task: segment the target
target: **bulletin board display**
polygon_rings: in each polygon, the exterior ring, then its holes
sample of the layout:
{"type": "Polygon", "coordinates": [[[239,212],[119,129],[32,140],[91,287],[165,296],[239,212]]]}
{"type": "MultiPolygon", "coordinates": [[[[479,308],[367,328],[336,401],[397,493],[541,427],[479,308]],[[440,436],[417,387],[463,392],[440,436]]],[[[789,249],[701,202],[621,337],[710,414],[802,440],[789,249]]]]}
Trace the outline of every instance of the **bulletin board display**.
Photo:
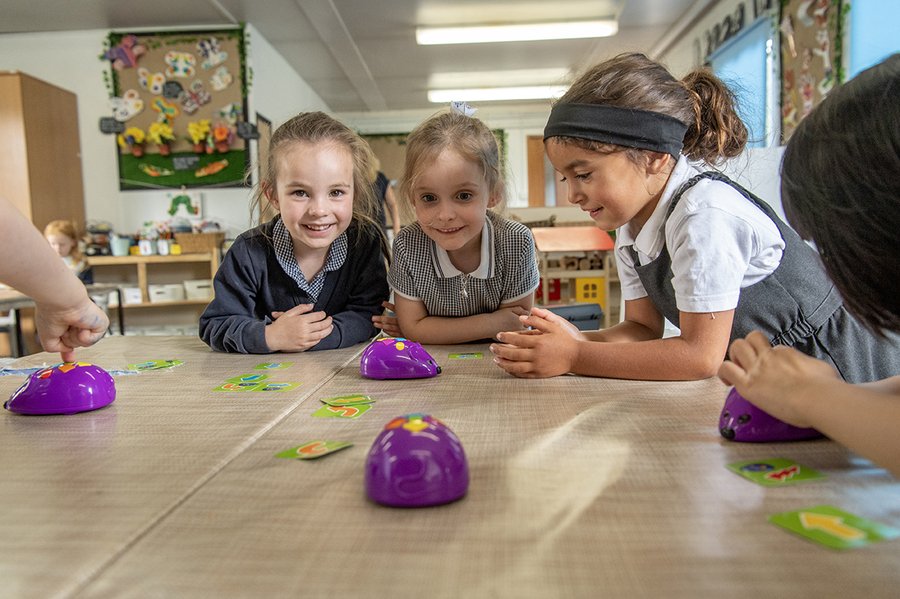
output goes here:
{"type": "Polygon", "coordinates": [[[110,107],[114,119],[121,189],[241,186],[248,163],[248,142],[241,136],[245,133],[247,85],[244,29],[227,29],[192,32],[142,33],[110,33],[102,57],[110,63],[108,86],[111,92],[110,107]]]}
{"type": "Polygon", "coordinates": [[[841,42],[842,2],[838,0],[783,0],[780,20],[782,84],[781,95],[782,117],[782,137],[785,144],[803,118],[816,106],[841,79],[841,42]]]}

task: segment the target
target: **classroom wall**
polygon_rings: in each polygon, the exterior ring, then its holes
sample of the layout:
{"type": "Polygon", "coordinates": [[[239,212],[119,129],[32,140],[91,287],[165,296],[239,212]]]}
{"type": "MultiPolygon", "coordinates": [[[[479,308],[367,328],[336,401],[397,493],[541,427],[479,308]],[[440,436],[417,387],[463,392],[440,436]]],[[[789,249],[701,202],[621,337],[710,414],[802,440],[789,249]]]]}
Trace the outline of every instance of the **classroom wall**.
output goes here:
{"type": "MultiPolygon", "coordinates": [[[[705,34],[718,24],[722,24],[726,17],[734,14],[739,7],[743,6],[745,18],[744,25],[744,30],[754,21],[753,14],[766,4],[766,0],[718,0],[710,5],[694,22],[688,23],[681,34],[669,47],[661,49],[661,53],[656,56],[675,76],[681,77],[691,70],[703,64],[704,58],[703,54],[706,46],[705,34]]],[[[686,25],[680,22],[676,25],[686,25]]],[[[776,4],[770,0],[770,4],[776,4]]]]}
{"type": "MultiPolygon", "coordinates": [[[[136,191],[121,192],[118,188],[117,150],[114,136],[99,133],[99,118],[111,115],[103,74],[109,64],[99,59],[108,30],[81,31],[0,35],[0,70],[18,70],[73,92],[78,99],[86,216],[88,220],[110,221],[116,231],[134,233],[147,220],[165,220],[172,190],[136,191]]],[[[249,103],[250,122],[256,122],[256,111],[271,120],[274,126],[300,110],[328,110],[324,102],[296,73],[255,28],[248,26],[249,44],[248,63],[253,72],[249,103]],[[271,94],[265,90],[279,90],[271,94]]],[[[250,225],[249,193],[246,188],[202,189],[205,218],[222,222],[231,237],[250,225]]],[[[256,157],[255,144],[251,144],[251,156],[256,157]]]]}
{"type": "MultiPolygon", "coordinates": [[[[98,58],[107,30],[0,35],[0,69],[22,71],[69,90],[78,96],[87,219],[109,220],[117,231],[134,232],[147,220],[162,220],[165,216],[171,190],[120,192],[117,183],[116,145],[112,137],[99,133],[99,118],[109,115],[103,72],[109,66],[98,58]]],[[[328,110],[327,106],[293,70],[256,29],[248,24],[249,46],[248,63],[253,72],[248,108],[249,120],[255,123],[257,112],[270,120],[274,127],[302,110],[328,110]]],[[[526,138],[530,135],[541,135],[549,112],[550,102],[542,106],[499,104],[478,106],[477,114],[492,128],[505,129],[507,137],[507,170],[509,186],[509,208],[527,207],[527,177],[526,138]]],[[[740,3],[746,4],[747,14],[752,14],[751,0],[721,0],[710,7],[660,58],[678,77],[696,65],[698,47],[702,48],[704,32],[733,12],[740,3]]],[[[202,190],[205,216],[222,222],[232,236],[250,225],[249,190],[241,188],[202,190]]],[[[361,113],[340,113],[336,116],[363,133],[407,133],[424,119],[445,107],[435,105],[434,110],[361,113]]],[[[256,157],[255,142],[250,149],[251,157],[256,157]]]]}
{"type": "MultiPolygon", "coordinates": [[[[542,136],[550,108],[549,100],[546,105],[522,105],[496,104],[492,106],[488,104],[476,105],[476,116],[481,119],[492,129],[502,129],[506,132],[507,162],[508,206],[512,208],[528,206],[526,140],[529,135],[542,136]]],[[[403,111],[338,113],[338,117],[350,126],[364,134],[389,134],[408,133],[426,118],[449,107],[436,104],[432,110],[413,110],[403,111]]]]}

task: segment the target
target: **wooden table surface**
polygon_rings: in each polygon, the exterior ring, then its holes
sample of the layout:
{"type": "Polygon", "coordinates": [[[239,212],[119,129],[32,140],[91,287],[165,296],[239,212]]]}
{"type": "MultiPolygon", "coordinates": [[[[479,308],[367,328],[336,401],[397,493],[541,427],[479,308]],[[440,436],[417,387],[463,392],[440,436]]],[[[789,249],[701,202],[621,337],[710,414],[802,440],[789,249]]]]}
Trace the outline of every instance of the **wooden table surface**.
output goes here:
{"type": "MultiPolygon", "coordinates": [[[[358,375],[358,354],[362,348],[294,355],[248,356],[214,354],[195,339],[112,336],[78,355],[110,369],[149,359],[183,359],[185,365],[169,370],[117,377],[118,400],[105,410],[73,416],[27,417],[4,412],[0,433],[3,510],[0,514],[0,579],[10,596],[145,597],[778,597],[888,597],[900,588],[900,539],[842,552],[809,543],[766,522],[770,514],[827,504],[884,524],[900,528],[900,484],[888,474],[828,440],[762,445],[729,443],[719,436],[715,426],[726,388],[715,379],[684,383],[633,382],[570,376],[538,381],[515,380],[494,366],[485,345],[428,347],[445,371],[435,379],[373,382],[358,375]],[[373,504],[364,497],[363,464],[372,441],[390,418],[412,412],[432,413],[456,431],[468,455],[471,480],[469,494],[459,502],[434,508],[394,509],[373,504]],[[826,480],[779,488],[761,488],[725,468],[731,462],[785,456],[827,474],[826,480]],[[280,394],[220,393],[210,391],[226,378],[247,372],[263,361],[294,361],[272,379],[302,382],[296,392],[280,394]],[[372,409],[355,420],[313,418],[322,398],[364,392],[377,400],[372,409]],[[275,453],[312,439],[354,442],[352,448],[306,462],[274,458],[275,453]],[[453,352],[483,352],[482,359],[448,359],[453,352]]],[[[22,379],[0,376],[0,393],[8,395],[22,379]]],[[[17,365],[38,364],[53,357],[43,353],[18,360],[17,365]]]]}

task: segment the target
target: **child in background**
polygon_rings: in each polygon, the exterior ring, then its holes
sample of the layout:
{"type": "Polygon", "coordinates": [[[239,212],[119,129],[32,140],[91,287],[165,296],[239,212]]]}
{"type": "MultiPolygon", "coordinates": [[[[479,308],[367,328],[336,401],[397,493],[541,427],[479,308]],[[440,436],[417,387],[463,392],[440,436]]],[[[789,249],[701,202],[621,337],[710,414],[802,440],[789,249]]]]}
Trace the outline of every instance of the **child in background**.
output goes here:
{"type": "Polygon", "coordinates": [[[394,238],[399,232],[401,227],[401,223],[398,204],[389,179],[380,169],[380,162],[378,158],[374,157],[371,176],[372,183],[375,189],[375,194],[378,201],[378,219],[386,236],[388,236],[387,215],[389,211],[391,218],[391,225],[390,229],[394,238]]]}
{"type": "Polygon", "coordinates": [[[840,295],[821,268],[815,251],[777,217],[769,206],[708,166],[741,152],[748,133],[735,112],[732,95],[720,80],[703,68],[678,81],[660,65],[640,54],[624,54],[599,64],[580,77],[553,108],[545,131],[545,147],[550,160],[568,184],[569,201],[587,211],[600,228],[617,230],[616,257],[625,305],[624,322],[603,331],[581,333],[563,319],[538,309],[522,321],[534,331],[502,333],[492,349],[499,366],[517,377],[546,377],[570,372],[603,377],[650,380],[685,380],[707,378],[717,373],[730,342],[759,328],[773,345],[787,345],[831,363],[846,381],[871,381],[897,372],[900,356],[897,346],[868,332],[845,311],[840,295]],[[664,316],[680,328],[680,335],[663,339],[664,316]]]}
{"type": "MultiPolygon", "coordinates": [[[[900,330],[900,296],[896,290],[900,274],[900,132],[897,127],[900,117],[900,54],[896,54],[833,91],[798,125],[786,149],[782,169],[782,201],[789,220],[800,234],[814,242],[819,249],[825,269],[845,299],[848,309],[871,329],[894,339],[900,330]]],[[[895,476],[900,477],[900,375],[864,385],[847,385],[828,363],[813,359],[785,346],[771,346],[763,333],[755,332],[731,344],[730,361],[723,364],[718,375],[760,408],[793,425],[812,428],[887,467],[895,476]]],[[[885,374],[899,375],[899,369],[885,374]]]]}
{"type": "Polygon", "coordinates": [[[269,163],[253,201],[254,206],[266,199],[278,214],[272,220],[240,235],[228,251],[214,281],[215,297],[200,318],[200,337],[216,351],[248,353],[291,352],[340,348],[367,340],[377,332],[371,321],[389,295],[385,264],[388,249],[379,225],[374,220],[376,209],[369,176],[372,153],[366,142],[346,126],[321,112],[299,114],[278,128],[271,139],[269,163]]]}
{"type": "Polygon", "coordinates": [[[84,258],[79,243],[80,239],[75,223],[67,220],[53,220],[44,228],[44,236],[66,265],[84,284],[93,284],[93,271],[84,258]]]}
{"type": "MultiPolygon", "coordinates": [[[[498,145],[492,133],[482,121],[462,112],[473,110],[467,107],[457,107],[447,113],[439,114],[419,125],[407,138],[404,176],[400,186],[401,195],[414,209],[417,222],[402,229],[394,242],[389,281],[394,293],[396,319],[403,336],[422,343],[453,344],[494,337],[498,332],[522,327],[517,316],[529,313],[539,278],[531,233],[524,225],[504,219],[490,210],[500,204],[504,194],[498,145]]],[[[383,317],[375,321],[390,334],[383,317]]]]}
{"type": "Polygon", "coordinates": [[[105,335],[109,324],[106,314],[89,299],[86,289],[47,244],[38,231],[14,206],[4,199],[0,199],[0,280],[32,298],[36,305],[36,328],[42,347],[49,352],[60,352],[63,361],[75,361],[74,348],[94,344],[105,335]]]}

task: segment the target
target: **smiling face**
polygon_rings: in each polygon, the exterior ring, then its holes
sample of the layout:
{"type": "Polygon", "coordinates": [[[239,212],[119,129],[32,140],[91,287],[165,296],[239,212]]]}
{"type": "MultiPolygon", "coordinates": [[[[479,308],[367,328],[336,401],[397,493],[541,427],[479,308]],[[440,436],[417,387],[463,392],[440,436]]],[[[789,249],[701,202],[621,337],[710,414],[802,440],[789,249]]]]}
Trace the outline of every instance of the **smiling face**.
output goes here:
{"type": "Polygon", "coordinates": [[[669,173],[661,173],[655,169],[643,168],[635,164],[624,150],[607,154],[585,149],[570,143],[562,143],[551,138],[545,145],[548,158],[567,185],[567,200],[588,212],[597,225],[604,230],[612,230],[632,221],[639,227],[643,226],[657,205],[669,173]]]}
{"type": "Polygon", "coordinates": [[[352,153],[346,146],[333,142],[313,143],[297,142],[285,146],[277,159],[277,172],[275,189],[267,191],[267,198],[281,214],[283,222],[293,241],[295,255],[299,258],[308,254],[326,255],[332,242],[349,227],[352,217],[354,186],[352,153]]]}
{"type": "Polygon", "coordinates": [[[478,267],[478,261],[469,269],[469,264],[473,258],[480,258],[480,242],[487,209],[497,204],[499,197],[491,192],[480,166],[475,162],[466,159],[453,149],[448,148],[442,151],[415,181],[410,190],[414,205],[417,220],[425,233],[447,252],[456,266],[466,273],[478,267]]]}

